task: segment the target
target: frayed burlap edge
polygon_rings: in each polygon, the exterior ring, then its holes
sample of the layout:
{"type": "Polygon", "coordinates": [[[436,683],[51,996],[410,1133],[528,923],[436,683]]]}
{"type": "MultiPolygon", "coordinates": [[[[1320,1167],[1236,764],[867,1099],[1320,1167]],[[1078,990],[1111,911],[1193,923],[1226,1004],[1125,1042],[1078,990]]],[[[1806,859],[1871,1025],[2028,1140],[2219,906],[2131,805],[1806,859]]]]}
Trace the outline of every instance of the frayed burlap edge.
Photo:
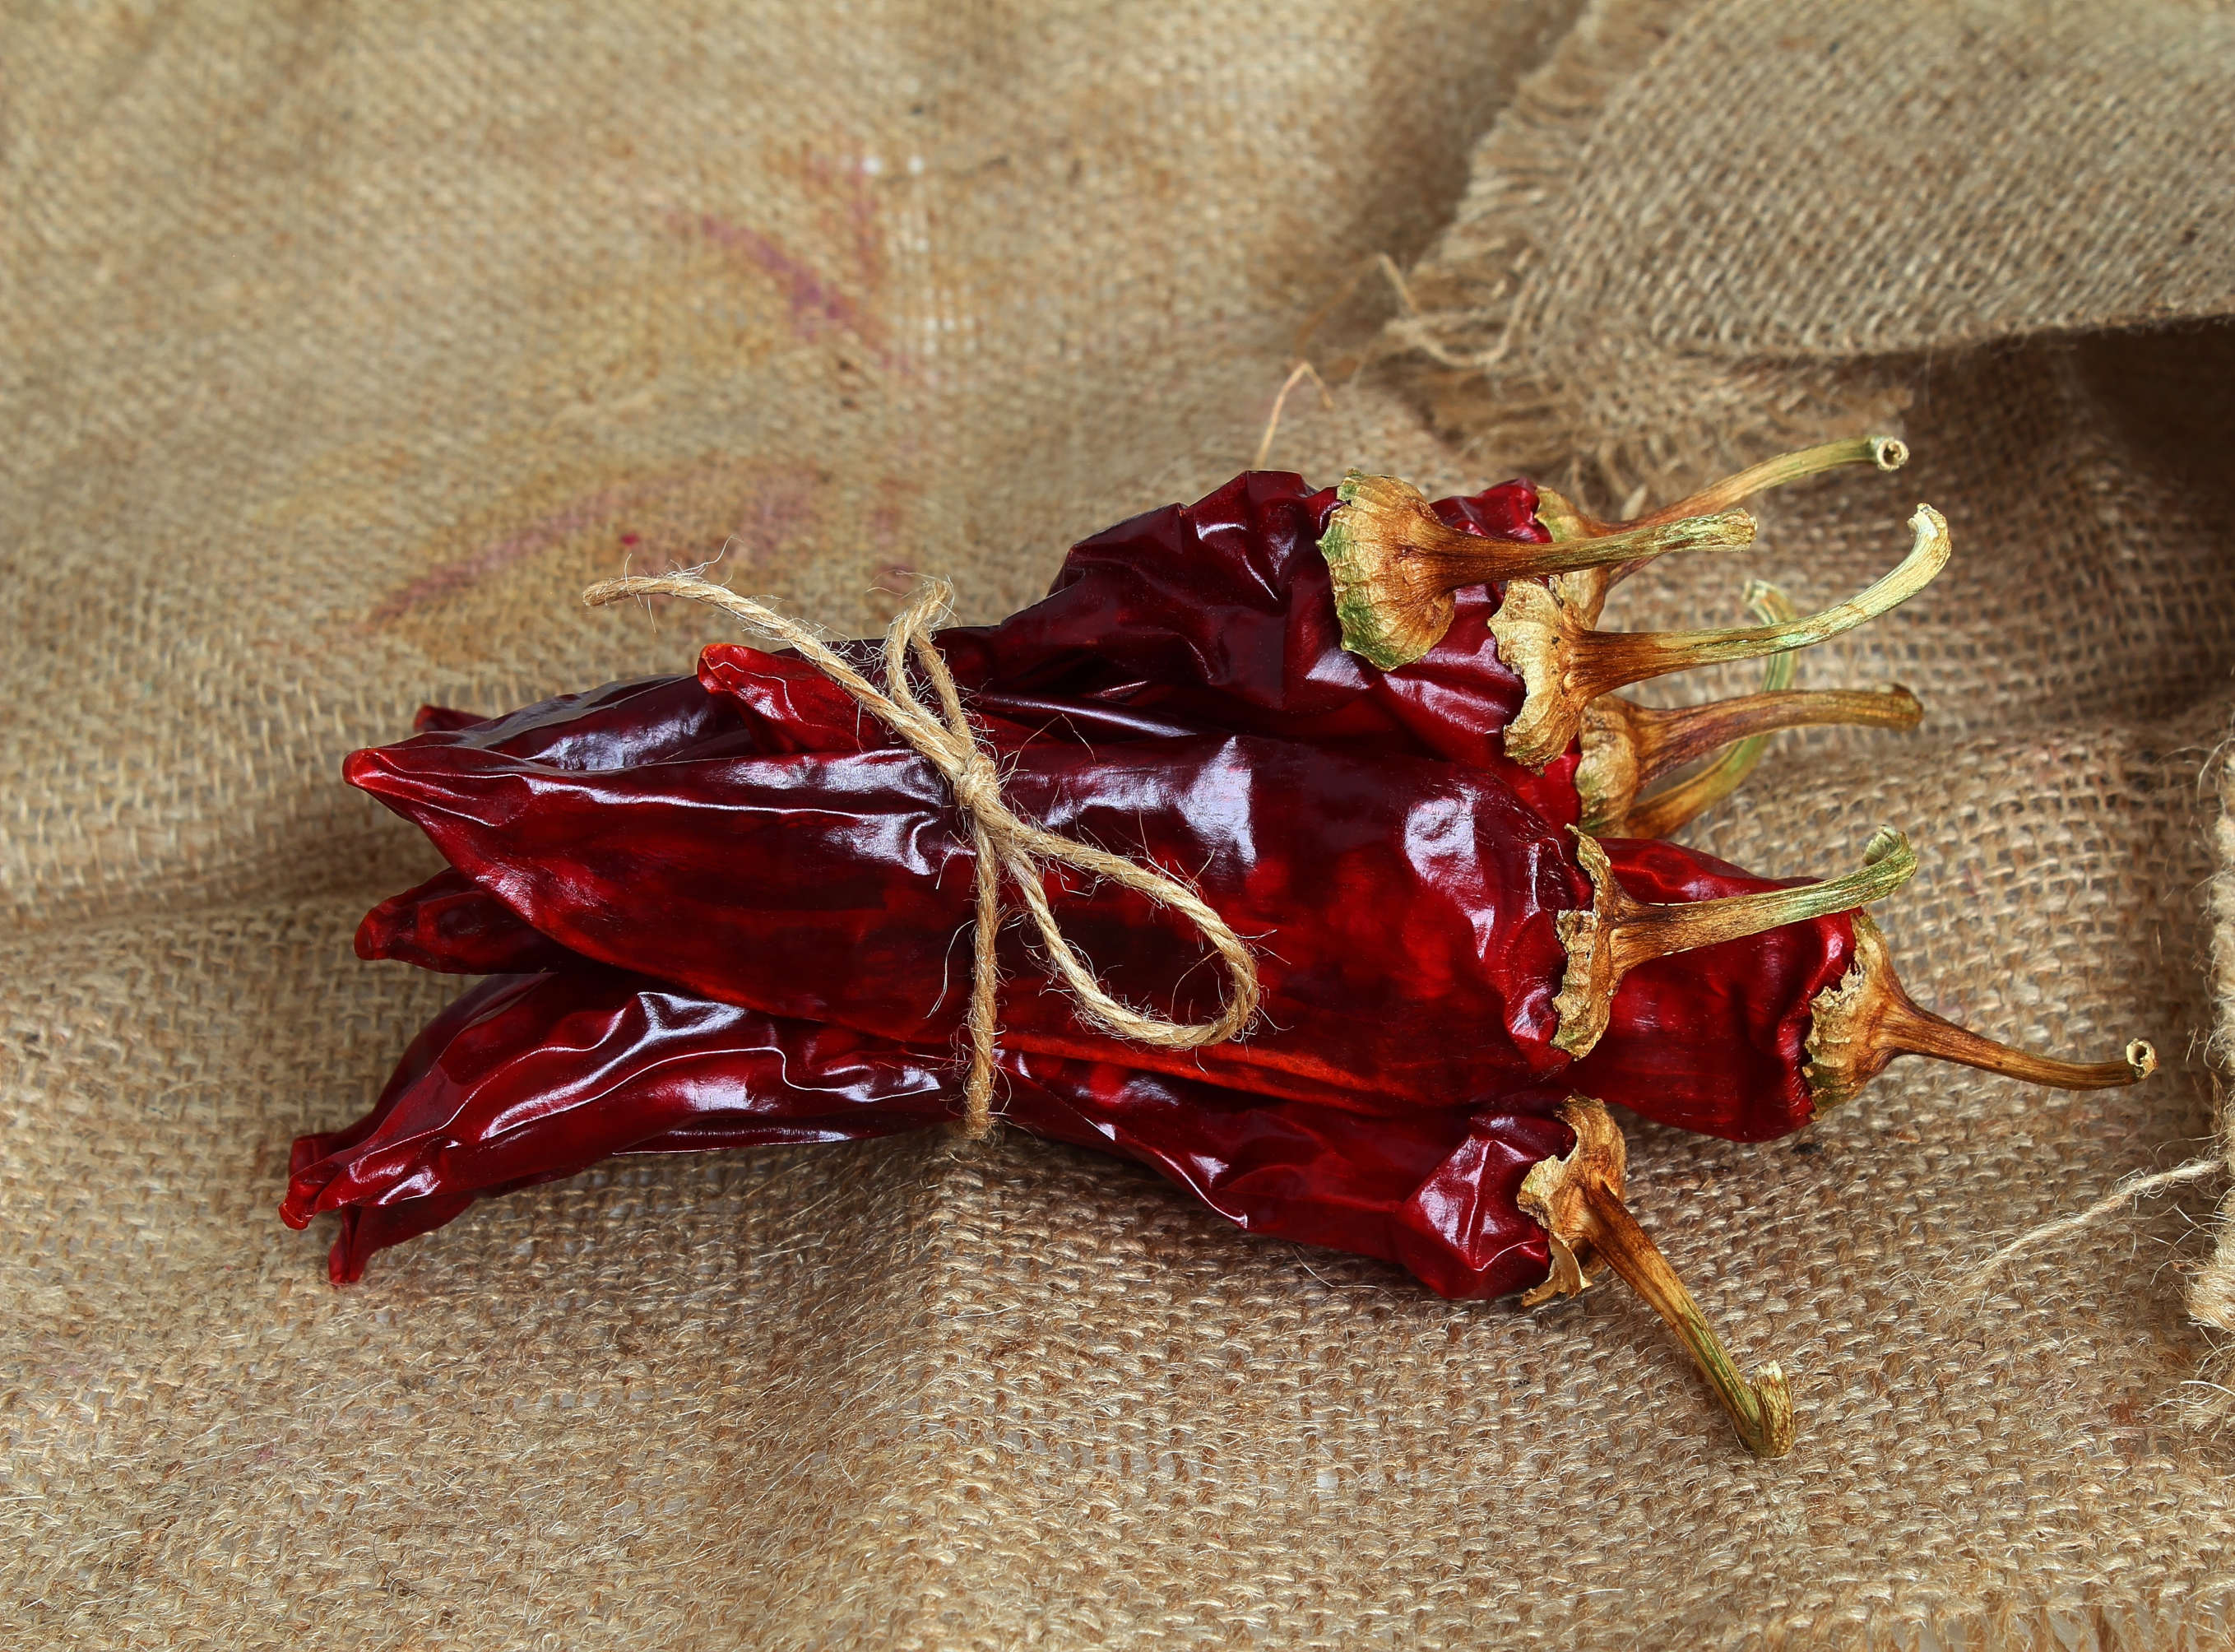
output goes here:
{"type": "MultiPolygon", "coordinates": [[[[1694,30],[1714,24],[1716,0],[1592,0],[1543,66],[1519,83],[1512,102],[1475,148],[1471,182],[1451,226],[1399,285],[1405,311],[1386,324],[1373,354],[1382,375],[1418,405],[1443,438],[1481,469],[1533,475],[1617,515],[1635,515],[1648,497],[1681,494],[1702,474],[1842,436],[1900,431],[1911,399],[1899,357],[1714,357],[1676,351],[1578,310],[1564,278],[1580,269],[1572,238],[1592,233],[1587,185],[1595,174],[1601,135],[1631,98],[1652,95],[1652,69],[1694,30]]],[[[2130,1177],[2074,1213],[2025,1233],[1966,1272],[1965,1288],[1988,1290],[2012,1261],[2039,1246],[2133,1214],[2138,1200],[2188,1184],[2235,1183],[2235,1109],[2227,1097],[2225,1065],[2235,1059],[2235,780],[2223,769],[2210,908],[2214,1023],[2210,1052],[2218,1104],[2213,1148],[2171,1169],[2130,1177]]],[[[2190,1282],[2188,1309],[2215,1345],[2192,1388],[2192,1409],[2214,1423],[2235,1423],[2235,1207],[2215,1222],[2212,1253],[2190,1282]]]]}
{"type": "Polygon", "coordinates": [[[1594,134],[1645,68],[1706,9],[1706,0],[1595,0],[1541,69],[1529,76],[1475,151],[1472,182],[1452,226],[1408,278],[1406,311],[1388,324],[1374,353],[1389,379],[1418,402],[1444,437],[1475,462],[1531,474],[1612,507],[1672,488],[1711,460],[1735,468],[1744,455],[1798,448],[1834,436],[1897,430],[1910,395],[1875,361],[1738,361],[1678,355],[1626,336],[1617,359],[1596,335],[1568,338],[1555,318],[1562,284],[1546,278],[1565,235],[1588,232],[1587,216],[1570,209],[1593,167],[1594,134]],[[1640,416],[1626,419],[1608,405],[1609,395],[1640,416]]]}
{"type": "MultiPolygon", "coordinates": [[[[2211,887],[2210,901],[2212,927],[2212,976],[2214,1016],[2211,1055],[2218,1083],[2217,1145],[2222,1164],[2235,1178],[2235,1109],[2230,1106],[2225,1078],[2227,1064],[2235,1053],[2235,769],[2226,766],[2226,747],[2220,753],[2220,816],[2214,832],[2218,869],[2211,887]]],[[[2191,1283],[2188,1307],[2198,1325],[2217,1334],[2217,1344],[2196,1390],[2198,1409],[2214,1420],[2235,1420],[2235,1221],[2224,1207],[2216,1223],[2213,1252],[2191,1283]]]]}

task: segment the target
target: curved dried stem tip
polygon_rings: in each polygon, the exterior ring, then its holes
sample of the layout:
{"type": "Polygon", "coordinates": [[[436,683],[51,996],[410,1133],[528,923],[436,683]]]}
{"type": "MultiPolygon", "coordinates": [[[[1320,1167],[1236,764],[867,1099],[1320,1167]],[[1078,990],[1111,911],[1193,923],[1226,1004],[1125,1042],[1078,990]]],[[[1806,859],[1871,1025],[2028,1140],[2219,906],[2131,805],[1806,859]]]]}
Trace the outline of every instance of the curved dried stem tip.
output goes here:
{"type": "Polygon", "coordinates": [[[1806,1078],[1813,1102],[1819,1111],[1848,1101],[1898,1054],[1920,1054],[2057,1089],[2088,1090],[2132,1085],[2156,1071],[2155,1047],[2142,1039],[2128,1042],[2119,1061],[2082,1064],[2035,1054],[2001,1044],[1917,1006],[1893,974],[1882,934],[1868,918],[1858,914],[1855,921],[1855,959],[1848,974],[1819,994],[1812,1006],[1806,1078]]]}
{"type": "Polygon", "coordinates": [[[1344,646],[1386,671],[1411,664],[1431,650],[1449,628],[1455,608],[1450,593],[1465,587],[1607,565],[1682,548],[1730,548],[1752,543],[1754,524],[1744,511],[1676,521],[1589,539],[1548,544],[1500,541],[1469,534],[1442,522],[1420,491],[1397,479],[1352,471],[1338,488],[1339,503],[1319,544],[1331,573],[1344,646]]]}
{"type": "Polygon", "coordinates": [[[1688,515],[1726,509],[1753,495],[1828,470],[1865,462],[1887,474],[1906,464],[1910,453],[1904,442],[1887,436],[1869,436],[1832,442],[1774,457],[1748,468],[1625,526],[1642,526],[1688,515]]]}
{"type": "MultiPolygon", "coordinates": [[[[1872,436],[1832,442],[1778,456],[1740,471],[1673,504],[1629,521],[1610,522],[1591,516],[1557,493],[1540,488],[1537,519],[1556,539],[1591,537],[1688,516],[1726,510],[1761,492],[1839,467],[1866,462],[1888,474],[1904,466],[1910,455],[1905,443],[1891,436],[1872,436]]],[[[1577,575],[1564,582],[1570,600],[1595,622],[1609,588],[1645,566],[1649,558],[1642,559],[1577,575]]]]}
{"type": "Polygon", "coordinates": [[[1512,586],[1490,624],[1503,660],[1524,678],[1527,697],[1504,736],[1508,756],[1539,770],[1563,752],[1578,732],[1585,708],[1600,696],[1627,685],[1692,667],[1755,658],[1812,645],[1856,628],[1896,606],[1926,587],[1947,564],[1951,549],[1944,519],[1929,506],[1920,505],[1910,523],[1915,535],[1911,551],[1894,569],[1858,595],[1814,614],[1766,626],[1673,633],[1597,632],[1576,608],[1550,588],[1526,580],[1512,586]]]}
{"type": "Polygon", "coordinates": [[[1556,538],[1596,536],[1617,530],[1727,509],[1758,494],[1847,465],[1867,463],[1887,474],[1904,467],[1910,457],[1907,445],[1897,437],[1879,435],[1837,440],[1776,456],[1743,469],[1666,507],[1627,521],[1608,521],[1584,512],[1560,495],[1540,487],[1537,518],[1556,538]]]}
{"type": "Polygon", "coordinates": [[[1560,914],[1557,926],[1569,960],[1554,1006],[1559,1023],[1553,1043],[1579,1060],[1594,1046],[1607,1027],[1612,995],[1628,971],[1650,960],[1748,936],[1785,925],[1852,909],[1883,898],[1900,887],[1916,871],[1917,859],[1905,836],[1889,828],[1872,836],[1858,870],[1824,882],[1707,901],[1661,904],[1637,901],[1622,889],[1598,842],[1586,833],[1576,831],[1576,859],[1594,887],[1594,907],[1560,914]]]}
{"type": "Polygon", "coordinates": [[[1760,738],[1770,732],[1804,726],[1845,725],[1912,731],[1922,719],[1922,705],[1904,687],[1890,685],[1871,691],[1765,692],[1675,710],[1646,707],[1609,694],[1587,706],[1581,731],[1581,760],[1576,775],[1584,829],[1605,836],[1649,836],[1632,825],[1632,806],[1642,785],[1729,744],[1760,738]]]}
{"type": "Polygon", "coordinates": [[[1584,1265],[1593,1255],[1604,1260],[1674,1330],[1722,1404],[1742,1442],[1756,1457],[1776,1458],[1789,1452],[1796,1432],[1789,1388],[1779,1366],[1772,1361],[1757,1368],[1751,1380],[1744,1377],[1668,1262],[1630,1214],[1622,1199],[1627,1157],[1623,1139],[1602,1103],[1577,1095],[1563,1105],[1560,1114],[1576,1132],[1576,1147],[1568,1156],[1539,1161],[1524,1180],[1517,1200],[1522,1210],[1548,1230],[1554,1266],[1546,1281],[1523,1299],[1531,1305],[1556,1294],[1573,1294],[1583,1288],[1584,1265]]]}

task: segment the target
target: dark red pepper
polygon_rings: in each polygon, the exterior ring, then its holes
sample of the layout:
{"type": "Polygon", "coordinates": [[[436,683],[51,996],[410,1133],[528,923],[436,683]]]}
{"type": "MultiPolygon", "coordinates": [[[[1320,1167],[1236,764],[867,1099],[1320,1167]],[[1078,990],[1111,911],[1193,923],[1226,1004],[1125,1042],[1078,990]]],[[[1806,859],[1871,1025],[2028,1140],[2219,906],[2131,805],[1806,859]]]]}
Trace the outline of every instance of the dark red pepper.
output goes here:
{"type": "MultiPolygon", "coordinates": [[[[863,1137],[921,1126],[945,1116],[947,1057],[697,999],[622,973],[584,966],[563,974],[494,979],[465,995],[413,1046],[371,1116],[350,1131],[298,1143],[284,1218],[298,1228],[327,1210],[342,1218],[328,1265],[337,1285],[357,1279],[372,1252],[445,1223],[476,1198],[572,1175],[609,1155],[863,1137]]],[[[1371,1119],[1346,1110],[1235,1094],[1204,1082],[1099,1063],[1011,1052],[1003,1057],[1006,1118],[1027,1131],[1150,1164],[1244,1229],[1397,1262],[1443,1295],[1463,1298],[1579,1291],[1595,1252],[1614,1265],[1675,1328],[1754,1452],[1780,1455],[1793,1439],[1790,1400],[1774,1365],[1743,1380],[1682,1286],[1622,1204],[1622,1148],[1603,1109],[1555,1091],[1519,1092],[1488,1105],[1371,1119]]]]}
{"type": "MultiPolygon", "coordinates": [[[[449,1220],[472,1198],[573,1174],[612,1155],[861,1139],[941,1124],[951,1117],[954,1055],[705,1000],[622,972],[581,965],[564,973],[491,980],[469,993],[416,1044],[371,1115],[348,1131],[298,1142],[283,1218],[299,1228],[322,1212],[359,1213],[337,1238],[331,1268],[337,1284],[357,1278],[370,1251],[449,1220]]],[[[1006,1121],[1039,1136],[1117,1153],[1157,1167],[1219,1214],[1250,1230],[1399,1262],[1447,1297],[1495,1297],[1537,1284],[1550,1266],[1544,1233],[1513,1202],[1530,1166],[1572,1146],[1572,1133],[1553,1116],[1565,1092],[1527,1092],[1483,1108],[1423,1109],[1395,1120],[1226,1091],[1204,1081],[1006,1049],[1000,1058],[1006,1121]]]]}
{"type": "MultiPolygon", "coordinates": [[[[1514,582],[1471,646],[1459,621],[1477,605],[1450,593],[1493,567],[1542,567],[1470,550],[1440,515],[1398,485],[1353,476],[1316,525],[1347,643],[1413,649],[1399,669],[1460,641],[1415,678],[1362,669],[1310,631],[1326,617],[1305,574],[1245,597],[1230,635],[1212,605],[1178,603],[1183,623],[1110,624],[1090,587],[1068,605],[1117,640],[1067,658],[1061,605],[1009,636],[1014,650],[983,672],[971,709],[982,738],[1011,757],[1006,785],[1025,814],[1190,878],[1222,912],[1266,941],[1268,1032],[1186,1058],[1229,1103],[1158,1106],[1194,1163],[1227,1118],[1251,1138],[1415,1141],[1432,1119],[1468,1118],[1468,1144],[1503,1139],[1485,1117],[1545,1123],[1546,1079],[1601,1038],[1626,970],[1653,981],[1648,1015],[1714,991],[1712,973],[1676,969],[1683,947],[1727,951],[1764,923],[1870,898],[1899,879],[1905,845],[1874,844],[1874,870],[1793,896],[1766,887],[1642,905],[1587,836],[1567,864],[1557,831],[1589,803],[1539,770],[1572,761],[1579,728],[1635,751],[1684,751],[1794,718],[1794,702],[1659,716],[1603,700],[1605,689],[1703,659],[1746,658],[1831,633],[1901,598],[1945,560],[1945,536],[1928,511],[1904,568],[1843,611],[1753,632],[1658,638],[1589,631],[1609,574],[1514,582]],[[1173,670],[1129,676],[1128,650],[1173,670]],[[1274,737],[1204,740],[1203,726],[1274,737]]],[[[298,1159],[289,1218],[351,1209],[350,1254],[444,1221],[476,1192],[568,1174],[604,1153],[730,1143],[726,1119],[646,1135],[659,1107],[500,1104],[503,1128],[469,1145],[456,1134],[476,1093],[559,1096],[573,1040],[546,1027],[514,1064],[496,1028],[521,1006],[595,990],[577,954],[659,974],[729,1004],[639,982],[630,1003],[662,1000],[686,1019],[803,1012],[843,1059],[888,1063],[953,1029],[929,968],[967,910],[937,896],[959,849],[938,790],[819,677],[752,650],[710,651],[697,702],[676,678],[623,686],[484,724],[436,715],[421,739],[352,759],[352,777],[421,823],[470,879],[439,878],[368,914],[360,948],[443,967],[550,966],[557,972],[475,1001],[433,1063],[392,1085],[380,1118],[298,1159]],[[494,1085],[453,1082],[482,1058],[494,1085]],[[929,876],[928,898],[885,875],[929,876]]],[[[1738,1134],[1792,1118],[1793,1046],[1805,1003],[1810,1081],[1871,1072],[1935,1023],[1867,967],[1852,974],[1820,918],[1749,951],[1762,991],[1720,997],[1759,1057],[1741,1102],[1698,1125],[1738,1134]]],[[[1491,1215],[1539,1223],[1554,1282],[1571,1289],[1596,1248],[1679,1328],[1756,1449],[1779,1450],[1782,1379],[1744,1384],[1619,1203],[1620,1140],[1589,1104],[1569,1103],[1574,1150],[1504,1166],[1527,1174],[1491,1215]]],[[[1078,1021],[1019,957],[1004,1011],[1006,1067],[1100,1067],[1134,1088],[1204,1082],[1078,1021]]],[[[1056,881],[1049,891],[1115,988],[1190,1015],[1189,954],[1138,901],[1087,901],[1056,881]]],[[[1571,559],[1581,568],[1730,529],[1652,523],[1571,559]]],[[[899,1128],[933,1081],[846,1117],[841,1136],[899,1128]]],[[[1235,556],[1197,560],[1228,580],[1261,542],[1295,543],[1245,522],[1235,556]]],[[[1619,1046],[1602,1064],[1614,1081],[1656,1078],[1619,1046]]],[[[620,1024],[614,1047],[659,1046],[661,1029],[620,1024]]],[[[1868,924],[1847,927],[1848,951],[1868,965],[1868,924]]],[[[1087,1138],[1116,1144],[1106,1118],[1087,1138]]]]}
{"type": "MultiPolygon", "coordinates": [[[[1566,1065],[1552,1009],[1568,959],[1555,919],[1591,900],[1563,838],[1486,775],[1411,757],[1379,760],[1291,742],[1232,738],[1145,743],[1104,751],[1047,743],[1015,753],[1004,790],[1019,813],[1054,830],[1181,875],[1259,948],[1265,1026],[1247,1039],[1193,1052],[1137,1049],[1082,1022],[1012,929],[1003,936],[1003,1039],[1013,1047],[1158,1066],[1271,1094],[1389,1111],[1446,1105],[1552,1077],[1566,1065]]],[[[936,773],[910,752],[681,758],[587,770],[521,759],[506,752],[511,719],[353,755],[347,776],[425,829],[453,865],[571,952],[765,1012],[849,1026],[903,1042],[944,1045],[960,1030],[967,955],[956,946],[973,918],[973,857],[936,773]]],[[[1131,891],[1078,892],[1050,880],[1059,919],[1118,996],[1185,1021],[1215,1015],[1218,985],[1190,933],[1131,891]]]]}
{"type": "MultiPolygon", "coordinates": [[[[1502,659],[1495,633],[1507,607],[1509,576],[1605,551],[1556,545],[1537,515],[1538,490],[1523,481],[1432,504],[1399,482],[1353,475],[1340,489],[1314,491],[1288,473],[1246,473],[1196,503],[1150,512],[1074,546],[1046,598],[993,626],[949,628],[936,641],[991,740],[1002,744],[1011,730],[1101,742],[1217,730],[1417,752],[1492,771],[1549,822],[1607,829],[1628,817],[1644,783],[1721,744],[1774,729],[1840,720],[1914,727],[1918,708],[1908,697],[1768,694],[1673,714],[1630,706],[1599,688],[1578,698],[1564,678],[1591,672],[1616,685],[1683,668],[1696,659],[1746,658],[1837,634],[1920,589],[1945,559],[1944,537],[1852,604],[1766,627],[1669,636],[1591,632],[1608,578],[1618,569],[1593,566],[1530,587],[1534,618],[1507,617],[1528,658],[1521,672],[1502,659]],[[1340,562],[1409,571],[1395,581],[1432,613],[1434,642],[1387,670],[1368,660],[1350,637],[1329,547],[1340,562]],[[1517,723],[1567,729],[1563,739],[1515,754],[1509,730],[1517,723]]],[[[770,667],[768,656],[742,645],[714,645],[701,659],[709,688],[740,678],[813,678],[842,717],[844,697],[802,662],[770,667]]],[[[1609,530],[1614,542],[1656,534],[1672,535],[1689,520],[1661,515],[1609,530]]],[[[1748,533],[1725,525],[1690,538],[1741,544],[1748,533]]],[[[857,668],[870,664],[874,644],[849,650],[857,668]]]]}
{"type": "MultiPolygon", "coordinates": [[[[1771,1139],[1805,1127],[1821,1111],[1845,1103],[1898,1054],[1920,1054],[2065,1091],[2131,1085],[2155,1071],[2155,1050],[2138,1039],[2114,1062],[2082,1065],[2015,1050],[1918,1008],[1896,978],[1878,927],[1863,913],[1844,911],[1639,964],[1622,979],[1604,1036],[1567,1076],[1575,1088],[1668,1124],[1740,1141],[1771,1139]]],[[[1622,888],[1639,901],[1676,903],[1753,895],[1797,885],[1760,878],[1708,856],[1660,842],[1607,840],[1602,844],[1622,888]]]]}

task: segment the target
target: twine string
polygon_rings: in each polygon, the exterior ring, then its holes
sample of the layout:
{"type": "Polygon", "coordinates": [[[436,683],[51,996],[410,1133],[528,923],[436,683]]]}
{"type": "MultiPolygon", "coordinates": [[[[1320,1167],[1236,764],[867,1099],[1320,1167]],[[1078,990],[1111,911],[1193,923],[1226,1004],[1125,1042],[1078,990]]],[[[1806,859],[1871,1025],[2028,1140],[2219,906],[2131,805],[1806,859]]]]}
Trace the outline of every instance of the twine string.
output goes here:
{"type": "Polygon", "coordinates": [[[2042,1224],[2002,1247],[1965,1276],[1962,1288],[1984,1292],[2008,1264],[2045,1243],[2090,1229],[2129,1206],[2134,1201],[2186,1183],[2230,1174],[2229,1162],[2217,1157],[2200,1157],[2161,1172],[2139,1174],[2122,1180],[2105,1195],[2078,1213],[2042,1224]]]}
{"type": "Polygon", "coordinates": [[[995,941],[1001,920],[1003,873],[1031,919],[1051,965],[1087,1021],[1116,1036],[1156,1048],[1186,1051],[1230,1039],[1247,1027],[1258,1006],[1260,986],[1254,956],[1235,930],[1190,887],[1150,867],[1074,840],[1020,818],[1006,806],[993,757],[968,721],[951,672],[929,638],[951,609],[952,587],[943,580],[925,578],[886,632],[882,646],[885,687],[878,688],[801,621],[689,572],[601,580],[584,592],[585,605],[597,607],[628,598],[669,594],[714,606],[794,648],[939,770],[970,833],[976,862],[973,980],[966,1024],[971,1049],[964,1104],[966,1131],[975,1139],[989,1132],[997,1035],[995,941]],[[1130,888],[1190,921],[1217,955],[1230,985],[1222,1013],[1204,1022],[1183,1023],[1137,1011],[1105,992],[1090,964],[1063,932],[1046,897],[1044,872],[1058,863],[1130,888]],[[925,705],[908,678],[911,655],[932,686],[941,716],[925,705]]]}

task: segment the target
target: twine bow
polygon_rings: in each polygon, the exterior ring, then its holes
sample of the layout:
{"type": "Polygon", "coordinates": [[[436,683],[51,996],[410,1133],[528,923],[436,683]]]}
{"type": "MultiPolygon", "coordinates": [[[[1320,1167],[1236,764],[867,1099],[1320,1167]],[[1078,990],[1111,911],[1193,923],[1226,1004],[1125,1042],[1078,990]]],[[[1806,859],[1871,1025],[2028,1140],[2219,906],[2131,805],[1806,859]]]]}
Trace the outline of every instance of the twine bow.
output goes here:
{"type": "Polygon", "coordinates": [[[1036,927],[1050,961],[1088,1021],[1120,1038],[1159,1048],[1184,1051],[1230,1039],[1249,1025],[1261,993],[1255,961],[1247,946],[1218,914],[1185,884],[1131,860],[1086,845],[1019,818],[1003,801],[999,770],[967,720],[947,663],[928,639],[951,606],[952,587],[943,580],[926,579],[886,632],[882,652],[887,685],[881,691],[803,623],[689,572],[601,580],[584,592],[586,606],[600,606],[632,596],[673,595],[716,606],[790,645],[940,770],[972,836],[976,862],[976,902],[972,989],[967,1020],[972,1052],[965,1095],[967,1131],[975,1139],[990,1131],[996,1022],[996,937],[1001,917],[1000,875],[1005,872],[1036,927]],[[1208,1022],[1180,1023],[1136,1011],[1109,994],[1057,922],[1044,890],[1043,869],[1052,862],[1067,865],[1132,889],[1189,919],[1219,955],[1233,987],[1222,1013],[1208,1022]],[[906,670],[911,652],[936,693],[943,722],[916,696],[906,670]]]}

